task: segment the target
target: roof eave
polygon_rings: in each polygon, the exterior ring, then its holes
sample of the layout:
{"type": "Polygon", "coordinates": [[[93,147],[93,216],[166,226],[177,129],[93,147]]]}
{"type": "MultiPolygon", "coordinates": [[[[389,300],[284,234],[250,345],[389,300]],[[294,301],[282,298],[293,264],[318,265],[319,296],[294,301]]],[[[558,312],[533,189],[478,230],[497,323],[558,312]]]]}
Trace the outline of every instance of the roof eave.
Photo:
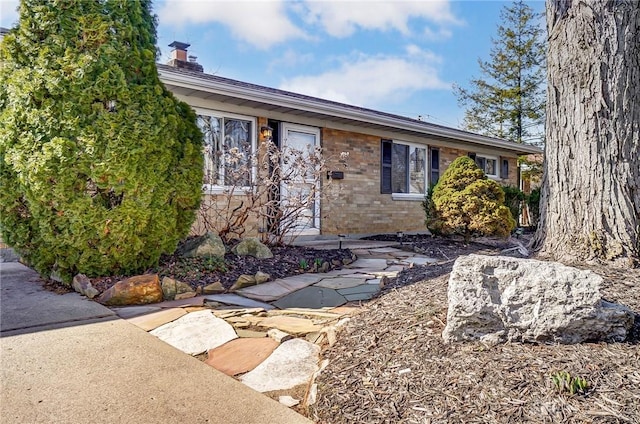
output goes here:
{"type": "Polygon", "coordinates": [[[373,111],[365,109],[355,108],[337,103],[309,97],[299,98],[285,92],[264,90],[257,86],[234,85],[226,82],[200,78],[180,71],[159,67],[158,71],[161,79],[165,82],[171,83],[197,90],[208,91],[252,101],[270,104],[362,122],[406,130],[426,135],[464,141],[475,144],[508,150],[519,154],[542,153],[541,149],[534,146],[519,144],[451,128],[440,126],[435,126],[425,122],[383,114],[377,114],[373,111]]]}

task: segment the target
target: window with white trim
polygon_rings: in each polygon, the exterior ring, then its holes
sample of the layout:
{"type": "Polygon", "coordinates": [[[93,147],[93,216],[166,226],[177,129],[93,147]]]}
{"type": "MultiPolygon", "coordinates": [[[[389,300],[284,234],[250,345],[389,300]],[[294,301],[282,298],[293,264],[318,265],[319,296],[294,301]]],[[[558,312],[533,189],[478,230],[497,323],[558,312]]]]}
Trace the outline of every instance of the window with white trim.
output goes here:
{"type": "Polygon", "coordinates": [[[409,143],[400,141],[382,140],[381,147],[381,193],[404,194],[410,195],[413,194],[422,196],[425,194],[427,185],[426,168],[426,155],[427,151],[426,146],[409,143]]]}
{"type": "Polygon", "coordinates": [[[478,167],[483,170],[488,177],[498,177],[498,158],[493,156],[487,156],[476,154],[475,161],[478,167]]]}
{"type": "Polygon", "coordinates": [[[204,184],[209,189],[233,186],[240,187],[250,186],[253,172],[251,158],[256,149],[255,118],[249,117],[225,114],[196,108],[197,123],[204,136],[203,148],[204,152],[204,184]]]}

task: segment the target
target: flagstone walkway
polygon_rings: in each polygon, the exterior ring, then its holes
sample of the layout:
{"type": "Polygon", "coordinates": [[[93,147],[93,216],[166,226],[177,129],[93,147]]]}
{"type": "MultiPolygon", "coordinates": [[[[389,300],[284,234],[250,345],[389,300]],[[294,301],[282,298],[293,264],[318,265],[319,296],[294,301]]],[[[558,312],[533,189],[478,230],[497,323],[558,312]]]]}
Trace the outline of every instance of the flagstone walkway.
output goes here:
{"type": "MultiPolygon", "coordinates": [[[[199,296],[189,299],[165,302],[153,305],[112,308],[119,316],[173,346],[191,355],[207,354],[206,363],[229,375],[234,376],[250,387],[262,392],[293,389],[301,386],[313,388],[313,380],[322,367],[320,360],[321,346],[334,343],[339,330],[352,316],[367,308],[361,302],[369,300],[379,293],[389,277],[394,277],[406,267],[438,262],[439,260],[399,249],[395,243],[362,242],[349,246],[359,259],[342,269],[323,273],[308,273],[280,279],[241,289],[233,293],[199,296]]],[[[336,241],[316,244],[315,248],[335,248],[336,241]]],[[[313,402],[312,398],[299,400],[309,404],[313,402]]],[[[286,397],[286,404],[292,400],[286,397]]]]}

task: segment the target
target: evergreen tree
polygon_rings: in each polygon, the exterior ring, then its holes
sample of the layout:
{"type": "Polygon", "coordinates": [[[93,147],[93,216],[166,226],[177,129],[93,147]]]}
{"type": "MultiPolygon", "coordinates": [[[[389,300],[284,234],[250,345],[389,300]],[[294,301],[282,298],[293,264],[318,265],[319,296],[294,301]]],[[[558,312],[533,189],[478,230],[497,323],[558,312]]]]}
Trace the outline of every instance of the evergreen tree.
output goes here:
{"type": "Polygon", "coordinates": [[[497,38],[492,39],[491,61],[479,61],[482,77],[471,80],[469,89],[455,87],[459,102],[466,109],[464,123],[466,129],[483,134],[506,139],[520,143],[541,143],[544,129],[545,99],[544,85],[545,77],[545,46],[543,30],[537,20],[539,16],[523,1],[519,0],[510,5],[504,7],[501,13],[501,22],[497,30],[497,38]]]}
{"type": "Polygon", "coordinates": [[[504,237],[508,236],[515,227],[516,223],[511,214],[509,208],[505,206],[505,194],[497,182],[490,180],[471,158],[464,156],[453,161],[433,188],[423,203],[426,215],[426,226],[433,234],[458,234],[463,236],[467,242],[474,235],[494,235],[504,237]]]}
{"type": "Polygon", "coordinates": [[[4,240],[15,248],[25,260],[46,277],[54,270],[67,282],[78,271],[92,276],[138,272],[157,262],[160,254],[174,251],[178,241],[188,233],[200,201],[202,174],[201,134],[195,123],[195,115],[185,103],[177,101],[160,83],[156,67],[156,23],[149,0],[22,0],[19,9],[20,23],[6,35],[0,46],[0,152],[0,224],[4,240]]]}

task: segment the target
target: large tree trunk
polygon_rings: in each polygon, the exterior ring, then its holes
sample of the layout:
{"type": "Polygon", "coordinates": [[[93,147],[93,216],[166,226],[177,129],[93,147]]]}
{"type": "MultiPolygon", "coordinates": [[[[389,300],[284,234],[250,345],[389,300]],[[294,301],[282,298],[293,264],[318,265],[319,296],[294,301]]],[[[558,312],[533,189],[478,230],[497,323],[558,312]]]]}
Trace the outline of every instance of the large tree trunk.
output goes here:
{"type": "Polygon", "coordinates": [[[547,114],[545,164],[541,200],[541,218],[533,246],[545,254],[564,261],[598,259],[610,260],[624,258],[637,266],[640,249],[640,3],[636,0],[547,0],[547,24],[549,33],[547,114]]]}

